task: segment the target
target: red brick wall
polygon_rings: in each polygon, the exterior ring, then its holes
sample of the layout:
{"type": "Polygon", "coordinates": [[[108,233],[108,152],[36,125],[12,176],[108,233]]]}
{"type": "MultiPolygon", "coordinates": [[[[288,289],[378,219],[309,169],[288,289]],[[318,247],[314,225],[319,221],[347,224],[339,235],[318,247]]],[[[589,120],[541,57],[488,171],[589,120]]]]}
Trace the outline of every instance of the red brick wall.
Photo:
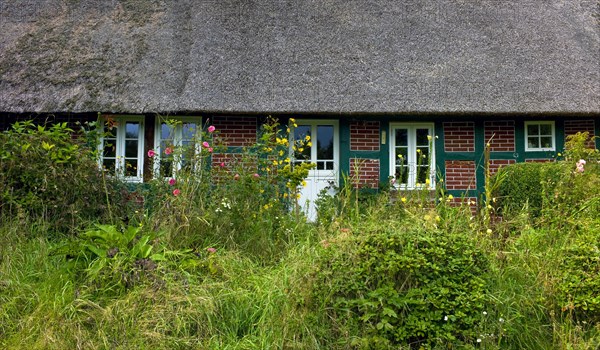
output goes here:
{"type": "Polygon", "coordinates": [[[257,166],[256,157],[245,157],[244,154],[238,153],[214,153],[212,156],[212,167],[216,169],[221,169],[225,172],[242,171],[256,171],[257,166]]]}
{"type": "Polygon", "coordinates": [[[471,211],[472,215],[476,215],[477,213],[477,198],[475,197],[453,197],[449,202],[450,206],[457,207],[461,206],[462,205],[467,205],[471,211]]]}
{"type": "Polygon", "coordinates": [[[214,125],[220,136],[226,145],[231,146],[249,146],[256,142],[257,136],[257,117],[241,116],[215,116],[209,122],[210,125],[214,125]]]}
{"type": "Polygon", "coordinates": [[[508,159],[504,160],[498,159],[492,159],[494,160],[490,160],[489,168],[490,172],[490,175],[494,175],[501,167],[504,167],[510,164],[514,164],[516,160],[512,159],[508,159]]]}
{"type": "MultiPolygon", "coordinates": [[[[565,140],[567,136],[576,134],[578,132],[588,132],[591,137],[595,136],[595,124],[594,120],[565,120],[564,124],[565,140]]],[[[595,142],[592,140],[585,145],[589,148],[595,148],[595,142]]]]}
{"type": "Polygon", "coordinates": [[[350,170],[349,172],[352,183],[355,188],[368,188],[377,189],[379,186],[380,159],[366,159],[350,158],[350,170]]]}
{"type": "Polygon", "coordinates": [[[380,121],[357,121],[350,123],[350,149],[354,151],[378,151],[380,146],[379,133],[380,135],[380,121]]]}
{"type": "Polygon", "coordinates": [[[485,142],[488,142],[491,138],[490,145],[490,150],[493,152],[513,152],[515,149],[515,130],[514,121],[510,120],[506,120],[504,121],[486,121],[484,125],[484,131],[485,142]]]}
{"type": "Polygon", "coordinates": [[[445,161],[446,175],[445,182],[447,190],[464,190],[475,189],[476,185],[475,180],[476,167],[474,161],[464,160],[445,161]]]}
{"type": "Polygon", "coordinates": [[[446,152],[474,152],[474,122],[443,122],[444,132],[444,147],[446,152]]]}

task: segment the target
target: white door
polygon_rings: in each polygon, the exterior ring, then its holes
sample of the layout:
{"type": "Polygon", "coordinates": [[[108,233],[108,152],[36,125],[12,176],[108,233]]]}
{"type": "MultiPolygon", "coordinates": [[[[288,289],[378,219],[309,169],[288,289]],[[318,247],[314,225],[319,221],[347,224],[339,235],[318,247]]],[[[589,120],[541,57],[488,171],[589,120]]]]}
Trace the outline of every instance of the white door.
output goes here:
{"type": "Polygon", "coordinates": [[[310,138],[310,145],[294,152],[294,158],[295,162],[310,162],[316,164],[316,167],[310,171],[305,186],[301,189],[298,201],[309,221],[315,221],[317,217],[315,202],[321,192],[325,189],[330,195],[334,195],[334,187],[338,185],[339,163],[339,125],[338,121],[332,120],[296,120],[296,126],[293,131],[293,136],[295,140],[306,139],[308,135],[310,138]]]}

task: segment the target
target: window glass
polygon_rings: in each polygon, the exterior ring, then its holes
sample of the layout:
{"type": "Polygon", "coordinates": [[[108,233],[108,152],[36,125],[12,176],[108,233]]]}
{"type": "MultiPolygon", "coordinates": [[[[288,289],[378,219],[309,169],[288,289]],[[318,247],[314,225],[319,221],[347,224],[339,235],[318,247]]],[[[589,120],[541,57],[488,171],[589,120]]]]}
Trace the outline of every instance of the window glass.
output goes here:
{"type": "Polygon", "coordinates": [[[402,126],[392,124],[392,131],[394,139],[392,153],[391,157],[393,157],[392,164],[394,164],[393,175],[396,183],[407,188],[413,188],[425,184],[428,179],[432,181],[430,162],[432,160],[431,147],[430,148],[433,127],[414,126],[410,125],[402,126]]]}

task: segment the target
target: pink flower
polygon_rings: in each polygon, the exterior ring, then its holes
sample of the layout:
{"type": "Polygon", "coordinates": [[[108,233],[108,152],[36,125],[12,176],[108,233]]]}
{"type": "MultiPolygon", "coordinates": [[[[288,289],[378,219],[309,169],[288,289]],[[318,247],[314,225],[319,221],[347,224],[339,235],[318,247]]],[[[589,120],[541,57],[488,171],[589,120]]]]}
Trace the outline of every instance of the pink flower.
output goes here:
{"type": "Polygon", "coordinates": [[[172,154],[173,150],[171,147],[167,147],[164,152],[165,152],[166,155],[168,155],[172,154]]]}
{"type": "Polygon", "coordinates": [[[240,176],[239,174],[235,174],[234,176],[234,180],[239,180],[240,176]]]}
{"type": "Polygon", "coordinates": [[[172,186],[176,184],[176,180],[174,178],[170,178],[172,179],[169,179],[168,184],[172,186]]]}
{"type": "Polygon", "coordinates": [[[205,140],[202,144],[203,147],[205,148],[209,148],[210,146],[208,142],[206,141],[205,140]]]}
{"type": "Polygon", "coordinates": [[[220,165],[220,167],[225,167],[225,163],[223,162],[221,162],[220,165]]]}
{"type": "Polygon", "coordinates": [[[216,128],[212,125],[208,127],[207,131],[210,133],[214,132],[216,128]]]}
{"type": "Polygon", "coordinates": [[[151,158],[155,156],[156,154],[156,152],[152,149],[150,149],[147,154],[149,158],[150,157],[151,158]]]}
{"type": "Polygon", "coordinates": [[[586,162],[584,159],[580,159],[576,164],[576,172],[583,173],[585,169],[584,168],[584,164],[585,166],[586,162]]]}
{"type": "Polygon", "coordinates": [[[212,247],[208,248],[207,247],[207,252],[210,253],[211,253],[211,254],[216,252],[216,249],[212,247]]]}
{"type": "Polygon", "coordinates": [[[256,172],[253,176],[255,177],[253,178],[258,178],[261,176],[257,173],[256,172]]]}
{"type": "Polygon", "coordinates": [[[208,150],[209,153],[212,153],[213,152],[213,148],[211,147],[209,147],[208,150]]]}
{"type": "Polygon", "coordinates": [[[174,196],[177,196],[182,192],[178,189],[174,189],[176,190],[172,190],[174,191],[172,192],[174,196]]]}

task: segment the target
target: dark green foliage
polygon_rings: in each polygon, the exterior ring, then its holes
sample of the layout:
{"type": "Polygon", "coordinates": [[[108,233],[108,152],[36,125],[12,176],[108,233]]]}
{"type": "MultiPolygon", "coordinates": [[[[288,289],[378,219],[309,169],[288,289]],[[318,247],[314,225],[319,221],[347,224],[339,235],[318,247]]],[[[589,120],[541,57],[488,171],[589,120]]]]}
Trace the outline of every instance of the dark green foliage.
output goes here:
{"type": "Polygon", "coordinates": [[[85,137],[78,138],[76,134],[63,123],[50,126],[37,126],[30,122],[18,122],[13,125],[11,129],[0,134],[0,142],[3,146],[0,150],[0,213],[4,216],[28,217],[46,220],[55,229],[61,231],[72,231],[88,220],[98,220],[110,216],[107,199],[122,209],[129,195],[123,185],[113,179],[104,179],[93,156],[95,151],[86,146],[85,137]]]}
{"type": "Polygon", "coordinates": [[[553,193],[558,184],[567,176],[569,172],[568,165],[561,163],[516,163],[501,169],[496,176],[503,176],[505,180],[501,182],[497,191],[494,195],[498,197],[503,214],[513,214],[527,207],[530,214],[534,217],[540,216],[542,208],[547,201],[552,199],[547,196],[553,193]]]}
{"type": "Polygon", "coordinates": [[[366,348],[385,348],[410,344],[416,348],[425,345],[447,344],[474,341],[476,324],[480,319],[486,299],[486,275],[489,265],[482,252],[477,248],[469,235],[413,228],[402,231],[368,233],[329,245],[321,261],[315,283],[314,296],[318,305],[323,305],[339,333],[342,329],[358,337],[354,344],[366,348]]]}
{"type": "Polygon", "coordinates": [[[572,313],[578,321],[585,321],[591,324],[600,322],[600,230],[595,230],[584,230],[584,234],[578,235],[571,244],[563,248],[562,253],[562,257],[557,284],[557,296],[558,304],[563,312],[572,313]]]}

